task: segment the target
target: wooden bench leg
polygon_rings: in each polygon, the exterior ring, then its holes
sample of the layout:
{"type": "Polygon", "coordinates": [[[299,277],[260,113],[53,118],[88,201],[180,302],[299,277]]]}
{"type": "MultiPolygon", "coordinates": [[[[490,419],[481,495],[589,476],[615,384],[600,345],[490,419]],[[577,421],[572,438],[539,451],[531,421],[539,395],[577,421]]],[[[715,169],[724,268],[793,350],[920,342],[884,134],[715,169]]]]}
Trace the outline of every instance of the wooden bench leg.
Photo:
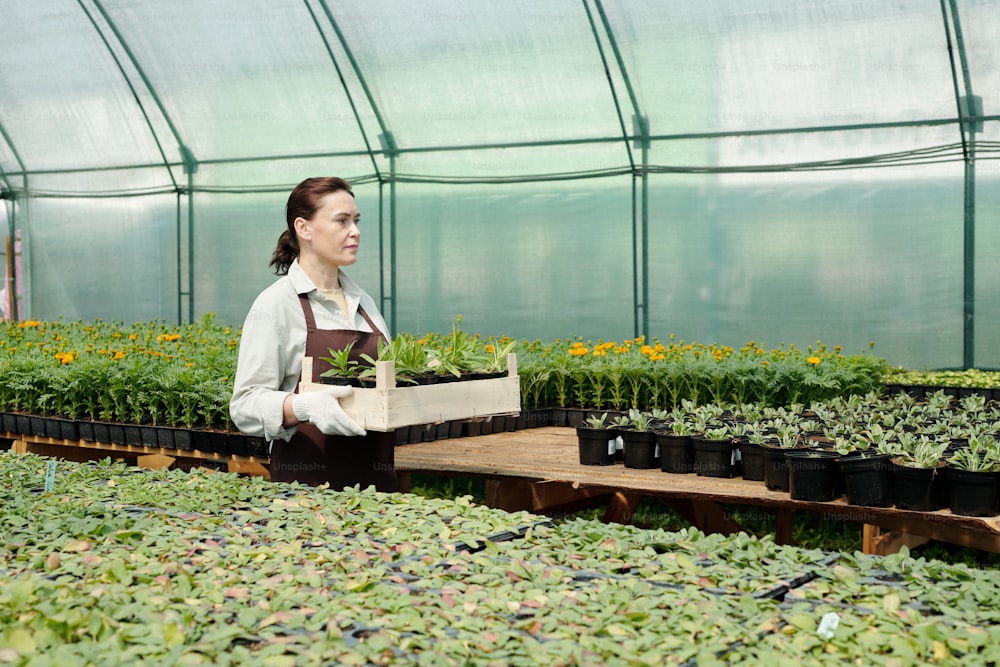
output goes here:
{"type": "Polygon", "coordinates": [[[912,548],[922,545],[928,542],[930,538],[898,530],[893,530],[885,532],[878,526],[870,524],[863,524],[863,553],[875,555],[886,555],[897,553],[903,545],[912,548]]]}
{"type": "Polygon", "coordinates": [[[398,487],[398,491],[404,493],[410,492],[412,488],[412,473],[408,471],[397,471],[398,487]]]}
{"type": "Polygon", "coordinates": [[[675,510],[682,517],[704,533],[717,533],[725,535],[730,535],[742,532],[743,528],[715,501],[681,498],[660,498],[661,502],[675,510]]]}
{"type": "Polygon", "coordinates": [[[784,508],[778,508],[776,518],[775,542],[779,545],[792,545],[794,542],[794,511],[784,508]]]}
{"type": "Polygon", "coordinates": [[[613,522],[626,524],[630,522],[641,499],[641,494],[633,492],[616,491],[612,495],[609,503],[603,518],[603,522],[613,522]]]}

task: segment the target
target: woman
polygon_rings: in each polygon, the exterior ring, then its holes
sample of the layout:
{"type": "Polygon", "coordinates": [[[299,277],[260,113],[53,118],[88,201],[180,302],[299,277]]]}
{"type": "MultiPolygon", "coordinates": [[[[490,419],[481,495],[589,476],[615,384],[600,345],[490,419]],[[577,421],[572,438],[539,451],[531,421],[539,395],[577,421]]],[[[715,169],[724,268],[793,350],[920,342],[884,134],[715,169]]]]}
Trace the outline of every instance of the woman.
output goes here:
{"type": "Polygon", "coordinates": [[[296,393],[304,355],[313,357],[313,382],[330,366],[319,357],[329,357],[329,349],[344,349],[353,343],[349,356],[358,361],[363,353],[376,358],[378,339],[388,340],[388,329],[373,300],[340,269],[355,263],[360,240],[359,214],[350,185],[339,177],[308,178],[291,191],[286,208],[287,229],[281,234],[270,264],[281,277],[256,298],[244,322],[230,411],[235,425],[245,433],[262,437],[271,442],[270,467],[272,481],[296,481],[313,485],[329,484],[334,490],[358,484],[363,488],[373,484],[379,491],[395,491],[398,487],[394,466],[392,433],[366,432],[342,410],[338,399],[351,394],[352,388],[338,385],[318,392],[296,393]]]}

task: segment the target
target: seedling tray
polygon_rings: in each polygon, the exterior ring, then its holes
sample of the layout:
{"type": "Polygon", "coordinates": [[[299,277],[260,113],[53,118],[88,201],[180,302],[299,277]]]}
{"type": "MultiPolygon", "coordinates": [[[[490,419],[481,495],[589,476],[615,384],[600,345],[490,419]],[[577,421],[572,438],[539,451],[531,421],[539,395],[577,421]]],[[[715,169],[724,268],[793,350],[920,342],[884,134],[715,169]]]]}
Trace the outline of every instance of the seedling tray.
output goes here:
{"type": "MultiPolygon", "coordinates": [[[[520,413],[520,388],[516,362],[516,354],[508,354],[508,368],[506,376],[486,379],[463,380],[427,385],[397,385],[394,364],[390,361],[375,362],[375,388],[354,388],[352,394],[341,399],[341,405],[347,414],[366,430],[386,432],[414,425],[438,423],[453,420],[473,419],[499,415],[516,415],[520,413]]],[[[319,391],[330,388],[328,384],[312,382],[313,359],[307,356],[303,361],[299,392],[319,391]]]]}

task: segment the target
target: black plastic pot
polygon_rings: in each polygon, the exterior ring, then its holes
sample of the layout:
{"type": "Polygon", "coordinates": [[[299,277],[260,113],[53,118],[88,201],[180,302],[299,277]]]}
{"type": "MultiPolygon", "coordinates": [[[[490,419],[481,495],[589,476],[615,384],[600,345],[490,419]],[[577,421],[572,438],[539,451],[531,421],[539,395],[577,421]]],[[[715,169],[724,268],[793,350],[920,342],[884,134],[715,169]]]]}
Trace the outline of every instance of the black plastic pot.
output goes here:
{"type": "Polygon", "coordinates": [[[180,450],[188,451],[192,449],[192,433],[190,429],[184,428],[172,428],[173,433],[172,438],[174,448],[180,450]]]}
{"type": "MultiPolygon", "coordinates": [[[[468,421],[462,422],[463,436],[466,437],[474,437],[482,434],[482,421],[470,420],[468,421]]],[[[411,435],[408,441],[410,442],[414,442],[411,435]]],[[[412,426],[407,430],[412,431],[413,427],[412,426]]]]}
{"type": "Polygon", "coordinates": [[[78,423],[78,429],[79,439],[88,442],[97,442],[95,435],[94,422],[85,420],[78,423]]]}
{"type": "Polygon", "coordinates": [[[945,473],[948,481],[949,499],[949,508],[955,514],[966,516],[988,517],[1000,514],[1000,472],[969,471],[949,466],[945,466],[945,473]]]}
{"type": "Polygon", "coordinates": [[[837,472],[835,464],[840,455],[834,452],[811,449],[792,449],[785,452],[788,468],[790,497],[795,500],[826,502],[836,498],[836,482],[837,472]]]}
{"type": "Polygon", "coordinates": [[[874,454],[872,455],[845,455],[838,459],[838,464],[843,475],[845,492],[848,504],[853,505],[876,507],[886,507],[892,504],[892,464],[888,454],[874,454]]]}
{"type": "Polygon", "coordinates": [[[893,483],[893,503],[899,509],[918,511],[936,511],[947,504],[947,497],[945,493],[944,463],[935,468],[918,468],[901,465],[895,463],[892,471],[893,483]]]}
{"type": "Polygon", "coordinates": [[[735,473],[735,445],[731,439],[714,440],[699,436],[691,436],[695,457],[695,473],[700,476],[720,478],[732,478],[735,473]]]}
{"type": "Polygon", "coordinates": [[[3,412],[0,416],[0,423],[2,423],[2,431],[9,433],[17,433],[17,417],[15,413],[9,412],[3,412]]]}
{"type": "Polygon", "coordinates": [[[765,486],[768,490],[779,491],[789,491],[789,479],[787,461],[785,453],[791,449],[764,445],[762,450],[764,465],[764,478],[765,486]]]}
{"type": "Polygon", "coordinates": [[[582,427],[577,427],[579,459],[581,465],[595,465],[602,466],[614,464],[614,436],[608,429],[597,429],[582,427]]]}
{"type": "Polygon", "coordinates": [[[140,440],[142,445],[148,447],[160,447],[159,439],[156,426],[140,425],[140,440]]]}
{"type": "Polygon", "coordinates": [[[624,460],[624,466],[628,468],[645,469],[656,468],[660,465],[657,456],[657,446],[655,433],[651,431],[636,431],[622,430],[621,435],[623,440],[624,460]]]}
{"type": "Polygon", "coordinates": [[[764,481],[765,477],[765,463],[762,445],[745,441],[741,441],[736,444],[740,451],[742,462],[742,478],[748,481],[764,481]]]}
{"type": "Polygon", "coordinates": [[[661,432],[656,434],[657,443],[659,447],[661,471],[676,474],[686,474],[694,472],[695,460],[694,448],[690,436],[661,432]]]}

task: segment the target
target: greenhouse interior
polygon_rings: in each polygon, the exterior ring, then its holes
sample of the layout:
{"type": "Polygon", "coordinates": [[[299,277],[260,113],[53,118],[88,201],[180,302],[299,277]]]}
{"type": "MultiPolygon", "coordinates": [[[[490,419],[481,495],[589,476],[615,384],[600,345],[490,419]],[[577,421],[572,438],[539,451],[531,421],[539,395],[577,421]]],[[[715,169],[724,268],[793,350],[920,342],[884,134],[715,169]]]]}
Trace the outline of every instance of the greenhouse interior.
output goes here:
{"type": "Polygon", "coordinates": [[[0,363],[0,665],[433,665],[996,664],[1000,656],[1000,437],[1000,3],[995,0],[704,0],[505,0],[339,3],[332,0],[10,0],[0,18],[0,214],[5,235],[0,363]],[[320,208],[293,215],[292,197],[307,179],[344,178],[316,202],[338,209],[344,232],[321,227],[320,208]],[[293,319],[263,308],[286,289],[293,319]],[[322,242],[335,232],[352,244],[333,259],[322,242]],[[288,236],[296,261],[274,262],[288,236]]]}

